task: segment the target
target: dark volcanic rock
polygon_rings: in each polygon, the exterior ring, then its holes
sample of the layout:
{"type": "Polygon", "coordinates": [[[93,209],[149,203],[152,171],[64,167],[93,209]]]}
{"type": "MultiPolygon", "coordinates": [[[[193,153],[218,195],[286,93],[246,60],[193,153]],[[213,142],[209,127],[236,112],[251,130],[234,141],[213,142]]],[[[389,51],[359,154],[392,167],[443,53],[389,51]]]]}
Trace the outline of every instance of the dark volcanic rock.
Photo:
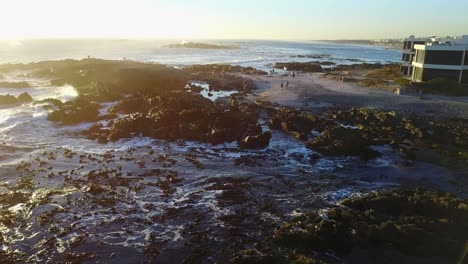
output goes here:
{"type": "Polygon", "coordinates": [[[122,100],[114,106],[112,108],[109,112],[116,113],[128,114],[135,113],[146,113],[150,111],[158,102],[157,103],[157,98],[146,97],[142,95],[134,95],[126,98],[122,100]]]}
{"type": "Polygon", "coordinates": [[[183,69],[191,73],[215,73],[219,74],[230,73],[238,73],[252,75],[267,75],[267,73],[263,71],[255,69],[256,68],[250,67],[244,67],[235,65],[223,64],[209,64],[205,65],[192,65],[185,68],[183,69]]]}
{"type": "Polygon", "coordinates": [[[323,129],[326,121],[319,117],[313,115],[298,111],[287,108],[281,108],[281,109],[273,113],[272,114],[269,121],[269,126],[271,129],[280,130],[290,133],[298,139],[305,141],[313,130],[317,130],[319,131],[323,129]]]}
{"type": "Polygon", "coordinates": [[[176,90],[182,90],[191,77],[186,72],[159,64],[154,64],[144,63],[126,60],[124,61],[117,61],[93,59],[78,60],[47,61],[36,63],[6,65],[4,70],[25,70],[32,71],[31,77],[46,78],[50,79],[53,85],[58,86],[68,84],[74,87],[81,96],[85,95],[90,97],[94,101],[115,101],[120,99],[129,94],[136,93],[141,93],[145,95],[157,95],[176,90]]]}
{"type": "Polygon", "coordinates": [[[224,91],[238,91],[245,94],[250,93],[258,88],[256,85],[251,79],[233,75],[205,74],[198,74],[193,76],[198,80],[208,83],[210,86],[210,90],[219,91],[223,90],[224,91]]]}
{"type": "Polygon", "coordinates": [[[303,63],[299,62],[277,62],[279,63],[275,63],[274,67],[278,69],[282,69],[285,68],[290,71],[315,72],[323,72],[323,69],[320,63],[312,62],[307,62],[303,63]]]}
{"type": "Polygon", "coordinates": [[[226,109],[218,105],[198,94],[182,92],[173,92],[165,95],[153,97],[128,97],[114,107],[113,111],[123,113],[132,113],[117,119],[105,128],[96,125],[83,133],[91,139],[106,138],[111,141],[137,136],[145,136],[159,139],[196,141],[217,144],[236,141],[240,144],[249,136],[246,146],[250,148],[263,148],[269,145],[269,133],[262,134],[262,130],[258,122],[257,109],[248,104],[234,111],[226,109]]]}
{"type": "Polygon", "coordinates": [[[57,107],[59,107],[64,103],[58,99],[50,98],[46,98],[46,99],[34,101],[33,105],[34,104],[42,104],[49,103],[57,107]]]}
{"type": "Polygon", "coordinates": [[[48,120],[55,122],[59,122],[65,125],[69,125],[84,122],[92,122],[97,120],[99,113],[100,105],[96,103],[90,102],[87,99],[79,98],[72,101],[62,104],[59,109],[52,112],[48,114],[48,120]]]}
{"type": "Polygon", "coordinates": [[[298,217],[278,231],[275,236],[276,240],[281,247],[299,253],[307,254],[312,252],[331,249],[342,257],[349,254],[353,248],[361,248],[371,251],[380,252],[384,249],[400,251],[403,255],[429,257],[441,256],[450,262],[457,260],[463,251],[466,241],[468,226],[468,205],[466,201],[456,198],[451,195],[421,190],[410,190],[375,193],[361,197],[344,200],[341,207],[336,207],[329,210],[326,219],[314,214],[306,214],[298,217]]]}
{"type": "Polygon", "coordinates": [[[387,66],[388,65],[377,63],[374,64],[370,63],[356,63],[358,64],[346,65],[338,65],[331,70],[336,71],[341,71],[360,70],[370,70],[381,69],[387,66]]]}
{"type": "Polygon", "coordinates": [[[409,119],[400,117],[394,112],[386,112],[371,110],[366,108],[352,109],[345,111],[329,111],[322,115],[318,116],[285,108],[271,112],[269,125],[271,129],[281,130],[290,133],[302,141],[308,141],[312,136],[312,131],[320,132],[321,135],[310,140],[307,145],[310,148],[318,151],[325,155],[334,156],[348,155],[359,156],[366,160],[378,156],[377,152],[370,149],[370,146],[390,145],[396,148],[400,147],[402,152],[407,153],[411,152],[407,146],[409,141],[411,147],[422,142],[424,133],[419,126],[409,119]]]}
{"type": "Polygon", "coordinates": [[[266,131],[259,135],[245,137],[242,141],[239,142],[239,146],[244,149],[261,149],[266,148],[269,144],[272,135],[270,131],[266,131]]]}
{"type": "Polygon", "coordinates": [[[360,156],[366,160],[379,156],[379,153],[369,148],[369,146],[373,144],[372,140],[365,138],[359,129],[346,128],[339,126],[327,127],[324,131],[321,136],[315,138],[307,143],[307,147],[311,149],[316,150],[325,155],[330,156],[360,156]]]}
{"type": "Polygon", "coordinates": [[[28,103],[33,101],[32,97],[27,93],[26,92],[21,94],[17,98],[9,94],[7,95],[0,95],[0,105],[11,105],[21,103],[28,103]]]}

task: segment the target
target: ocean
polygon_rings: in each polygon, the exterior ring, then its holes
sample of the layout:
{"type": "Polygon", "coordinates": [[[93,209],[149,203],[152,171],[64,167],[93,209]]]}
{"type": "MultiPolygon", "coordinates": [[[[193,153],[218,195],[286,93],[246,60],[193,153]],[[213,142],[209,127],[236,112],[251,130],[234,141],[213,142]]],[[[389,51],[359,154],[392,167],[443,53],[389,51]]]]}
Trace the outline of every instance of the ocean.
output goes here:
{"type": "Polygon", "coordinates": [[[0,63],[19,63],[36,62],[46,60],[79,59],[90,57],[105,59],[121,59],[126,58],[132,60],[165,64],[177,66],[195,64],[204,64],[223,63],[255,67],[261,69],[268,69],[276,62],[285,62],[296,61],[300,62],[320,60],[332,61],[338,64],[348,64],[365,62],[372,63],[387,63],[398,62],[401,58],[401,51],[378,46],[342,44],[319,42],[256,41],[249,40],[241,41],[196,41],[199,42],[238,46],[240,49],[211,50],[203,49],[176,49],[166,48],[165,45],[182,42],[178,40],[81,40],[32,40],[0,41],[0,63]],[[320,55],[323,59],[301,58],[294,57],[303,55],[320,55]]]}

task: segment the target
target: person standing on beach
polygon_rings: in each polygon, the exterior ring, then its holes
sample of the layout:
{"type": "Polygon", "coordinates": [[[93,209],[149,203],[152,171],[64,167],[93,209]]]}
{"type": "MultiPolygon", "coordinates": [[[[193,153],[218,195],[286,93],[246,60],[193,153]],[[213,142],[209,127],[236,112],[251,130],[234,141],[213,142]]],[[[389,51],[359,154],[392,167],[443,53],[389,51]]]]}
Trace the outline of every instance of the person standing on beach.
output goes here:
{"type": "Polygon", "coordinates": [[[293,72],[292,75],[293,78],[297,77],[296,76],[295,72],[293,72]]]}
{"type": "Polygon", "coordinates": [[[281,86],[279,87],[283,88],[283,82],[281,82],[281,86]]]}
{"type": "Polygon", "coordinates": [[[289,81],[286,81],[286,87],[287,89],[289,85],[289,81]]]}

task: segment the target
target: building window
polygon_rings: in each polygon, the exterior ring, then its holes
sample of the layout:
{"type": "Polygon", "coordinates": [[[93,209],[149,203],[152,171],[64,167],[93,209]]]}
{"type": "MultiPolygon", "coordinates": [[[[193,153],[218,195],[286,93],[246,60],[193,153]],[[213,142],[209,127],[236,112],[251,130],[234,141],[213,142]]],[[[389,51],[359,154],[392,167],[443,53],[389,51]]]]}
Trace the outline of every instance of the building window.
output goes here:
{"type": "Polygon", "coordinates": [[[401,72],[403,75],[407,75],[408,71],[408,68],[410,67],[402,66],[401,68],[401,72]]]}
{"type": "Polygon", "coordinates": [[[449,65],[461,65],[463,56],[463,52],[461,51],[442,51],[428,50],[425,52],[425,56],[424,63],[428,64],[449,65]]]}
{"type": "Polygon", "coordinates": [[[423,73],[423,77],[422,80],[425,81],[429,81],[433,79],[439,78],[443,78],[452,80],[459,81],[459,77],[460,71],[458,70],[452,70],[432,69],[424,69],[423,73]]]}
{"type": "Polygon", "coordinates": [[[468,66],[468,51],[465,51],[465,56],[464,65],[467,66],[468,66]]]}

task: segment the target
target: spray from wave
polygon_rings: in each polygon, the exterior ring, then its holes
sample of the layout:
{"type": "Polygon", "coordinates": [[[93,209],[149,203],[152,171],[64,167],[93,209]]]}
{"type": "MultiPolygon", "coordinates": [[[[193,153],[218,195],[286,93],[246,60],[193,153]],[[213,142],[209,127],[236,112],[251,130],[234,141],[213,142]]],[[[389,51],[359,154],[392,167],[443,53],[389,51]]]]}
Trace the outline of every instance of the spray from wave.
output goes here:
{"type": "Polygon", "coordinates": [[[77,91],[73,86],[69,85],[65,85],[65,86],[59,88],[57,99],[61,100],[62,101],[69,101],[75,98],[79,95],[77,91]]]}

